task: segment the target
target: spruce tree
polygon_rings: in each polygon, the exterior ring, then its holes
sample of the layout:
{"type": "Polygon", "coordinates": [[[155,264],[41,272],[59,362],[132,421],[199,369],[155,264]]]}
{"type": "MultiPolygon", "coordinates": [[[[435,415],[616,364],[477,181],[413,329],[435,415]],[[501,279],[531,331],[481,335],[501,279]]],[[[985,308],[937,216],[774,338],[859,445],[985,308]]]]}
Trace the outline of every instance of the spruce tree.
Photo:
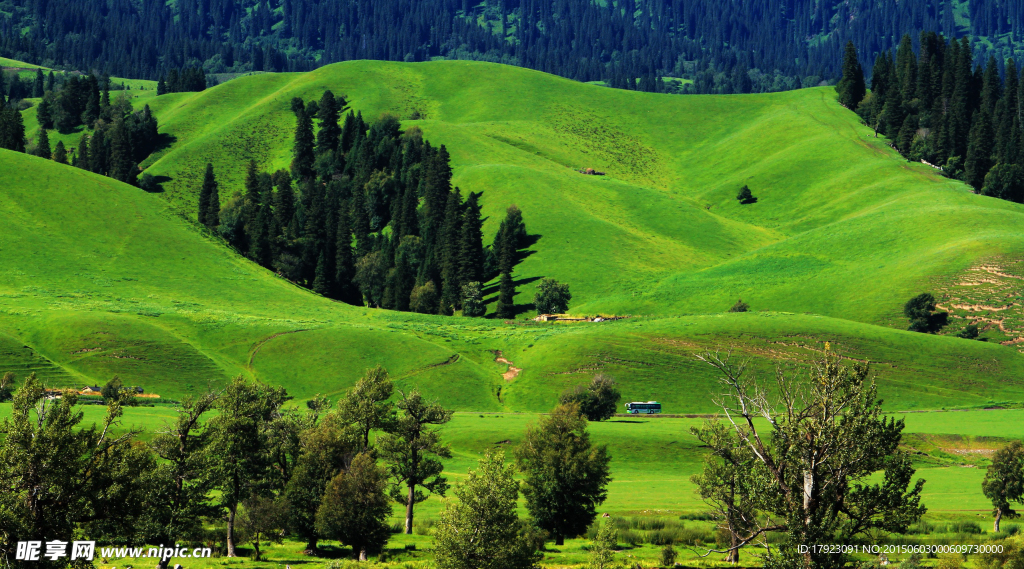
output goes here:
{"type": "Polygon", "coordinates": [[[104,129],[97,129],[90,139],[89,148],[89,153],[90,163],[89,168],[92,172],[103,175],[107,175],[109,148],[106,142],[104,129]]]}
{"type": "Polygon", "coordinates": [[[357,188],[354,193],[351,205],[351,219],[352,227],[356,242],[356,256],[361,258],[369,253],[372,248],[370,233],[370,225],[368,213],[366,208],[365,193],[362,188],[357,188]]]}
{"type": "Polygon", "coordinates": [[[5,107],[0,104],[0,147],[18,152],[25,152],[26,148],[25,131],[21,113],[12,107],[5,107]]]}
{"type": "Polygon", "coordinates": [[[37,69],[36,72],[33,85],[33,92],[32,96],[35,98],[39,98],[43,97],[45,89],[44,88],[44,78],[43,74],[42,69],[37,69]]]}
{"type": "Polygon", "coordinates": [[[42,128],[48,129],[53,128],[52,103],[52,96],[48,93],[43,96],[43,98],[37,106],[37,122],[40,126],[42,128]]]}
{"type": "Polygon", "coordinates": [[[40,128],[37,138],[35,151],[34,154],[39,157],[46,159],[52,159],[52,154],[51,147],[46,129],[40,128]]]}
{"type": "Polygon", "coordinates": [[[981,105],[981,110],[988,113],[992,117],[995,113],[995,107],[1001,95],[1002,83],[996,61],[994,57],[990,56],[985,69],[983,77],[983,87],[980,95],[981,105]]]}
{"type": "Polygon", "coordinates": [[[986,111],[981,110],[971,129],[970,140],[964,165],[964,181],[973,187],[976,191],[980,191],[984,184],[985,177],[992,166],[993,137],[991,119],[986,111]]]}
{"type": "Polygon", "coordinates": [[[51,70],[48,74],[46,83],[44,91],[54,91],[55,87],[55,73],[51,70]]]}
{"type": "Polygon", "coordinates": [[[474,281],[483,281],[484,252],[482,241],[482,228],[483,220],[481,216],[481,209],[479,203],[479,194],[471,191],[463,207],[463,215],[459,247],[459,281],[464,284],[474,281]]]}
{"type": "Polygon", "coordinates": [[[318,294],[326,296],[329,291],[329,281],[327,273],[327,260],[324,250],[321,250],[319,257],[318,257],[312,289],[318,294]]]}
{"type": "Polygon", "coordinates": [[[204,179],[200,192],[199,199],[200,217],[199,222],[211,230],[215,230],[220,223],[219,217],[220,205],[218,185],[215,176],[214,169],[212,163],[208,163],[205,170],[204,179]]]}
{"type": "Polygon", "coordinates": [[[54,149],[53,156],[53,161],[63,164],[67,164],[67,153],[64,145],[62,141],[58,141],[54,149]]]}
{"type": "Polygon", "coordinates": [[[499,318],[508,319],[515,318],[516,313],[514,304],[515,288],[511,276],[509,272],[503,271],[500,276],[499,281],[499,296],[496,306],[496,313],[499,318]]]}
{"type": "Polygon", "coordinates": [[[842,69],[844,74],[836,87],[840,104],[854,111],[866,95],[866,90],[862,67],[858,60],[856,48],[851,40],[846,46],[842,69]]]}
{"type": "Polygon", "coordinates": [[[248,163],[244,183],[246,191],[243,204],[242,216],[244,225],[252,225],[258,213],[261,201],[260,174],[256,161],[252,159],[248,163]]]}
{"type": "Polygon", "coordinates": [[[75,166],[87,170],[90,168],[89,146],[88,141],[89,137],[84,134],[80,137],[75,158],[75,166]]]}
{"type": "Polygon", "coordinates": [[[445,212],[445,219],[438,245],[438,249],[441,255],[439,260],[442,271],[442,291],[441,314],[450,315],[452,310],[460,308],[460,299],[461,285],[459,281],[460,265],[460,244],[462,213],[461,194],[458,188],[449,194],[445,212]]]}
{"type": "Polygon", "coordinates": [[[295,198],[291,183],[290,177],[283,171],[279,171],[275,176],[277,190],[274,194],[274,212],[278,225],[283,229],[287,228],[290,224],[295,212],[295,198]]]}
{"type": "Polygon", "coordinates": [[[335,280],[338,298],[343,301],[353,303],[358,302],[358,294],[353,290],[352,281],[355,273],[352,243],[351,216],[349,210],[350,206],[347,201],[342,201],[339,208],[336,232],[335,249],[336,253],[335,268],[335,280]]]}
{"type": "Polygon", "coordinates": [[[82,117],[82,121],[86,126],[91,128],[100,116],[100,96],[98,88],[98,84],[95,77],[91,75],[86,80],[88,92],[88,99],[82,117]]]}
{"type": "Polygon", "coordinates": [[[916,115],[908,115],[905,119],[897,135],[896,142],[896,146],[901,153],[906,154],[910,151],[918,125],[916,115]]]}
{"type": "Polygon", "coordinates": [[[137,170],[133,157],[133,151],[130,139],[123,120],[118,119],[111,129],[110,176],[122,182],[134,184],[137,170]]]}
{"type": "Polygon", "coordinates": [[[298,180],[302,180],[313,177],[314,173],[313,166],[315,162],[314,145],[314,138],[311,118],[303,108],[296,112],[297,121],[294,138],[293,157],[291,165],[292,176],[298,180]]]}
{"type": "Polygon", "coordinates": [[[317,115],[320,129],[317,135],[316,154],[336,151],[340,143],[341,131],[339,124],[339,105],[331,90],[326,90],[320,100],[318,106],[317,115]]]}

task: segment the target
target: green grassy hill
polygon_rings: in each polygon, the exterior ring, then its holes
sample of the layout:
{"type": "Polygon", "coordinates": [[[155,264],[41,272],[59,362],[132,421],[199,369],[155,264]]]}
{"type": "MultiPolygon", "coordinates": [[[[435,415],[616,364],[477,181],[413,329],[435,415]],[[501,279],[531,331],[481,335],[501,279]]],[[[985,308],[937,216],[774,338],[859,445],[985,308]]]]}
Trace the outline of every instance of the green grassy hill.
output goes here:
{"type": "MultiPolygon", "coordinates": [[[[372,118],[388,111],[423,129],[430,141],[446,144],[452,153],[456,184],[464,190],[482,191],[489,232],[494,232],[503,207],[516,202],[524,212],[529,231],[541,235],[534,252],[517,270],[518,278],[552,277],[572,283],[576,311],[657,314],[699,313],[726,309],[741,297],[756,310],[807,312],[864,322],[893,324],[906,298],[931,288],[933,278],[966,269],[979,257],[1020,254],[1024,243],[1018,232],[1024,207],[978,196],[924,165],[907,163],[836,102],[829,87],[760,96],[683,97],[611,90],[512,67],[470,62],[438,62],[416,65],[364,61],[331,65],[307,74],[270,74],[242,78],[205,92],[158,97],[149,102],[175,144],[147,164],[149,172],[172,178],[165,186],[170,204],[191,216],[204,163],[211,159],[221,175],[224,199],[240,187],[245,162],[254,157],[264,169],[288,166],[294,118],[287,108],[292,97],[317,98],[326,88],[347,96],[353,108],[372,118]],[[750,185],[759,203],[741,206],[734,197],[742,184],[750,185]],[[589,166],[608,173],[603,177],[579,175],[575,169],[589,166]],[[415,111],[425,119],[408,120],[415,111]]],[[[520,287],[519,303],[529,303],[534,285],[520,287]]]]}
{"type": "MultiPolygon", "coordinates": [[[[525,69],[471,62],[401,63],[348,62],[305,73],[244,76],[203,92],[145,97],[174,143],[145,164],[151,174],[168,177],[163,194],[151,194],[66,166],[0,150],[0,370],[37,371],[53,384],[99,383],[114,375],[171,399],[242,373],[285,386],[298,398],[340,393],[372,364],[386,364],[403,390],[414,386],[458,410],[546,411],[564,388],[603,370],[620,380],[626,400],[659,399],[667,412],[710,413],[716,378],[693,358],[694,350],[719,347],[753,359],[759,373],[771,373],[771,360],[803,363],[831,340],[848,356],[873,363],[889,410],[1019,404],[1024,359],[1013,347],[901,331],[903,301],[990,258],[1020,255],[1023,207],[974,195],[926,167],[904,162],[822,89],[756,96],[686,97],[636,93],[580,84],[525,69]],[[510,202],[523,208],[529,231],[541,236],[514,276],[522,281],[551,276],[572,284],[574,312],[626,312],[634,318],[598,324],[507,324],[492,320],[430,317],[346,306],[315,296],[250,263],[190,223],[199,178],[207,160],[216,165],[224,199],[241,186],[244,163],[252,156],[266,169],[287,165],[294,119],[288,108],[292,97],[317,98],[329,87],[370,118],[391,111],[423,129],[430,140],[450,148],[457,186],[482,192],[489,234],[510,202]],[[750,185],[759,203],[741,206],[733,197],[742,184],[750,185]],[[499,351],[522,372],[506,380],[494,352],[499,351]],[[723,314],[739,296],[752,305],[753,313],[723,314]],[[607,176],[581,176],[582,166],[603,170],[607,176]]],[[[533,285],[523,284],[517,302],[530,303],[533,285]]]]}

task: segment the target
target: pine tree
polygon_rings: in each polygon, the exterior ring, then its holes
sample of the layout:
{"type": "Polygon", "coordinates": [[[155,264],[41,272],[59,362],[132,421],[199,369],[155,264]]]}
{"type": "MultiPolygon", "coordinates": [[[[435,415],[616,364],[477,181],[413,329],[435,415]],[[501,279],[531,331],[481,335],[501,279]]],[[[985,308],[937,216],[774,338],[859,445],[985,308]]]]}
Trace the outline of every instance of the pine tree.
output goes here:
{"type": "Polygon", "coordinates": [[[297,123],[295,131],[293,155],[291,166],[292,175],[295,179],[302,180],[313,177],[314,173],[313,166],[315,162],[314,143],[314,138],[311,119],[304,108],[296,112],[297,123]]]}
{"type": "Polygon", "coordinates": [[[261,200],[260,173],[256,161],[252,159],[248,163],[244,182],[244,186],[246,190],[243,206],[243,223],[246,225],[252,225],[259,211],[261,200]]]}
{"type": "Polygon", "coordinates": [[[75,157],[75,166],[87,170],[90,168],[91,161],[89,155],[89,148],[88,141],[89,137],[83,134],[80,139],[75,157]]]}
{"type": "Polygon", "coordinates": [[[277,190],[274,194],[274,212],[278,225],[283,229],[288,227],[295,213],[295,198],[291,183],[290,177],[282,171],[275,174],[277,190]]]}
{"type": "Polygon", "coordinates": [[[36,143],[36,146],[34,154],[37,156],[48,160],[52,158],[52,153],[50,144],[46,129],[40,128],[36,143]]]}
{"type": "Polygon", "coordinates": [[[203,183],[199,193],[199,211],[198,222],[211,230],[215,230],[220,223],[219,218],[219,214],[220,206],[218,184],[215,177],[214,169],[212,163],[208,163],[206,166],[203,183]]]}
{"type": "Polygon", "coordinates": [[[88,156],[89,155],[90,160],[89,168],[92,172],[106,176],[108,165],[109,148],[106,143],[105,134],[103,129],[97,129],[90,139],[88,156]]]}
{"type": "Polygon", "coordinates": [[[341,136],[341,129],[339,125],[339,108],[338,103],[331,91],[327,89],[319,101],[317,115],[320,129],[317,135],[316,154],[322,154],[329,151],[333,152],[338,148],[341,136]]]}
{"type": "Polygon", "coordinates": [[[983,77],[983,87],[980,95],[981,103],[981,110],[988,113],[991,118],[995,113],[995,108],[1001,94],[1002,83],[996,61],[994,57],[990,56],[985,69],[983,77]]]}
{"type": "Polygon", "coordinates": [[[25,152],[25,131],[21,113],[11,107],[7,107],[0,105],[0,147],[18,152],[25,152]]]}
{"type": "Polygon", "coordinates": [[[461,285],[459,281],[460,265],[460,242],[462,213],[461,194],[458,188],[449,194],[445,212],[445,219],[438,244],[440,255],[439,263],[442,269],[442,314],[451,315],[451,310],[460,308],[460,298],[461,285]]]}
{"type": "Polygon", "coordinates": [[[91,127],[100,118],[100,96],[98,88],[98,84],[95,77],[91,75],[86,79],[88,94],[88,99],[82,117],[82,121],[87,127],[91,127]]]}
{"type": "Polygon", "coordinates": [[[343,301],[353,303],[358,302],[358,296],[353,289],[352,282],[355,273],[352,243],[351,216],[349,212],[350,207],[347,201],[342,201],[339,207],[336,235],[335,249],[336,253],[335,268],[335,280],[338,298],[343,301]]]}
{"type": "Polygon", "coordinates": [[[43,97],[45,89],[44,88],[44,77],[42,69],[37,69],[36,72],[33,85],[33,92],[32,96],[35,98],[39,98],[43,97]]]}
{"type": "Polygon", "coordinates": [[[965,182],[972,186],[976,191],[980,191],[984,184],[985,177],[992,166],[993,136],[991,120],[987,112],[981,110],[971,129],[970,140],[967,152],[967,157],[964,164],[965,172],[965,182]]]}
{"type": "Polygon", "coordinates": [[[904,154],[909,153],[918,127],[918,123],[915,115],[908,115],[905,119],[897,135],[896,142],[897,148],[904,154]]]}
{"type": "Polygon", "coordinates": [[[499,296],[496,306],[496,313],[499,318],[508,319],[515,318],[516,313],[514,304],[515,288],[510,273],[503,271],[500,276],[499,283],[499,296]]]}
{"type": "Polygon", "coordinates": [[[126,183],[134,184],[137,170],[133,158],[133,153],[130,139],[123,120],[118,119],[114,124],[111,131],[110,177],[126,183]]]}
{"type": "Polygon", "coordinates": [[[48,129],[53,128],[52,105],[52,96],[48,93],[43,96],[43,98],[37,106],[37,122],[40,126],[42,128],[48,129]]]}
{"type": "Polygon", "coordinates": [[[865,96],[866,90],[862,67],[858,60],[856,48],[851,40],[847,44],[844,57],[842,78],[836,87],[840,103],[850,109],[855,110],[865,96]]]}
{"type": "Polygon", "coordinates": [[[912,49],[912,41],[909,34],[904,34],[897,50],[895,64],[895,72],[901,99],[906,103],[914,99],[916,95],[917,83],[917,62],[912,49]]]}
{"type": "Polygon", "coordinates": [[[329,286],[329,283],[327,273],[327,262],[325,252],[321,250],[317,263],[312,289],[315,292],[321,295],[327,295],[329,286]]]}
{"type": "Polygon", "coordinates": [[[365,193],[361,187],[354,191],[350,212],[353,231],[356,241],[356,256],[361,258],[369,253],[372,249],[370,233],[370,224],[365,202],[365,193]]]}
{"type": "Polygon", "coordinates": [[[463,215],[459,247],[459,279],[462,284],[474,281],[483,281],[484,254],[483,245],[481,209],[479,203],[479,193],[470,192],[463,208],[463,215]]]}
{"type": "Polygon", "coordinates": [[[54,91],[55,87],[55,73],[51,70],[48,74],[46,83],[44,91],[54,91]]]}
{"type": "Polygon", "coordinates": [[[54,149],[53,156],[53,161],[63,164],[67,164],[67,153],[63,141],[58,141],[54,149]]]}

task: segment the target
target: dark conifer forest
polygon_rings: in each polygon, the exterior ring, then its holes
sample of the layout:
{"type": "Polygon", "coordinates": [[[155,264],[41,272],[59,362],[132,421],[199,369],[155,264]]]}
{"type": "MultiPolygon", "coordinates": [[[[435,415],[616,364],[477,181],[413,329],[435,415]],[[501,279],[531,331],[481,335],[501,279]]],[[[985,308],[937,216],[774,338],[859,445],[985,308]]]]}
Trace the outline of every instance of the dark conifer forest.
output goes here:
{"type": "Polygon", "coordinates": [[[0,3],[0,55],[44,65],[155,80],[166,77],[172,69],[202,69],[208,74],[256,71],[300,71],[327,63],[355,59],[421,61],[436,58],[481,59],[528,67],[583,81],[603,81],[614,87],[652,91],[719,93],[780,91],[838,79],[842,46],[852,39],[868,67],[878,53],[895,48],[904,33],[916,39],[921,31],[935,31],[949,37],[985,38],[973,51],[981,62],[991,56],[1005,62],[1021,44],[1024,27],[1024,4],[1007,0],[973,0],[955,3],[950,0],[758,0],[744,3],[715,0],[620,0],[609,2],[494,0],[475,3],[461,0],[158,0],[6,0],[0,3]],[[662,77],[686,78],[694,82],[662,81],[662,77]]]}
{"type": "Polygon", "coordinates": [[[887,51],[878,55],[872,68],[870,93],[865,93],[865,84],[852,41],[846,48],[843,77],[837,86],[840,102],[858,113],[879,134],[887,136],[895,148],[910,160],[921,161],[942,169],[946,175],[963,180],[981,194],[1024,203],[1024,146],[1021,117],[1024,112],[1024,83],[1020,79],[1021,70],[1014,57],[1001,62],[990,56],[985,65],[974,65],[975,55],[968,39],[948,39],[933,32],[921,33],[916,51],[910,36],[904,36],[894,53],[887,51]]]}
{"type": "MultiPolygon", "coordinates": [[[[388,114],[369,125],[360,114],[350,111],[341,118],[346,102],[328,90],[318,101],[293,100],[291,107],[297,117],[291,171],[260,172],[255,162],[249,164],[244,190],[222,203],[213,166],[208,164],[200,192],[197,221],[220,234],[241,253],[288,279],[328,297],[355,304],[404,311],[449,315],[460,309],[465,316],[482,316],[483,284],[501,273],[506,297],[520,248],[528,244],[521,212],[511,205],[492,246],[484,248],[479,192],[464,194],[450,183],[452,174],[447,147],[430,145],[416,126],[401,132],[399,119],[388,114]]],[[[500,317],[513,317],[516,311],[509,295],[496,311],[500,317]]]]}

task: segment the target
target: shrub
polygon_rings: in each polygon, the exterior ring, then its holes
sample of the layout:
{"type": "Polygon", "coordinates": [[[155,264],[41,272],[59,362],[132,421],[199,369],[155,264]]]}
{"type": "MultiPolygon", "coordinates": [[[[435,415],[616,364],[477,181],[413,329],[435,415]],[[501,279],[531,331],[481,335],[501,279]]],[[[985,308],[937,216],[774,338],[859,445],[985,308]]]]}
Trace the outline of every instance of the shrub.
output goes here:
{"type": "Polygon", "coordinates": [[[535,303],[536,309],[539,314],[558,314],[566,312],[570,301],[572,297],[567,283],[560,283],[554,279],[544,278],[541,282],[535,295],[535,303]]]}
{"type": "Polygon", "coordinates": [[[620,529],[617,533],[617,541],[628,544],[634,547],[643,542],[643,538],[639,533],[629,529],[623,530],[620,529]]]}
{"type": "Polygon", "coordinates": [[[677,556],[676,552],[670,543],[661,550],[660,562],[663,567],[673,567],[677,556]]]}
{"type": "Polygon", "coordinates": [[[737,200],[742,204],[749,204],[757,202],[757,198],[753,196],[751,191],[747,185],[744,185],[740,190],[736,197],[737,200]]]}
{"type": "Polygon", "coordinates": [[[971,521],[959,521],[949,524],[949,533],[961,534],[976,535],[982,533],[982,529],[978,523],[971,521]]]}
{"type": "Polygon", "coordinates": [[[740,312],[747,312],[749,309],[749,304],[745,303],[740,299],[729,309],[729,312],[739,313],[740,312]]]}
{"type": "Polygon", "coordinates": [[[621,397],[614,380],[610,377],[603,374],[597,374],[588,385],[578,385],[563,392],[558,399],[561,405],[576,403],[580,406],[580,412],[590,421],[601,421],[609,418],[616,412],[618,403],[621,397]]]}
{"type": "Polygon", "coordinates": [[[976,339],[979,335],[979,330],[977,325],[973,324],[967,326],[957,334],[957,337],[967,339],[976,339]]]}

